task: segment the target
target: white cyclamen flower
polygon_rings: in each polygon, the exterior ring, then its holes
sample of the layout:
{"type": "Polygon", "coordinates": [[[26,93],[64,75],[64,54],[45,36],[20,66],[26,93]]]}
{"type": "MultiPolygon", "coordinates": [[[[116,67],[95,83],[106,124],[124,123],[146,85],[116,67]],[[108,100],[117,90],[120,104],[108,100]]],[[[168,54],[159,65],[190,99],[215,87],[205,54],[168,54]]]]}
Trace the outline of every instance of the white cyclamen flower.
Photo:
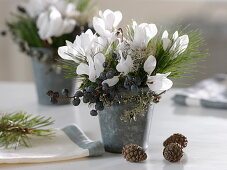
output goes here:
{"type": "Polygon", "coordinates": [[[100,37],[98,37],[94,34],[92,32],[89,28],[86,32],[81,34],[82,35],[76,36],[76,37],[75,41],[72,43],[66,40],[67,46],[65,46],[59,47],[58,52],[59,56],[64,59],[68,60],[72,60],[78,63],[77,57],[80,56],[85,56],[83,57],[90,56],[91,56],[101,51],[106,45],[106,41],[104,40],[100,37]]]}
{"type": "Polygon", "coordinates": [[[104,71],[103,63],[105,62],[105,56],[101,53],[99,53],[95,55],[94,58],[93,58],[89,56],[87,57],[88,61],[88,64],[82,63],[78,66],[76,72],[78,75],[82,75],[84,74],[89,76],[89,80],[93,82],[97,81],[96,80],[100,75],[100,73],[104,71]]]}
{"type": "Polygon", "coordinates": [[[134,38],[131,45],[135,48],[144,49],[148,46],[147,45],[152,38],[154,38],[157,33],[157,28],[155,24],[151,24],[143,23],[139,25],[134,21],[132,26],[134,30],[134,38]]]}
{"type": "Polygon", "coordinates": [[[169,73],[163,74],[159,74],[159,73],[154,76],[148,76],[147,80],[147,84],[150,90],[156,92],[156,93],[170,89],[172,87],[173,83],[170,79],[166,78],[170,75],[170,71],[169,73]]]}
{"type": "Polygon", "coordinates": [[[116,85],[117,84],[119,80],[119,76],[114,76],[113,78],[109,79],[103,81],[102,84],[107,83],[110,87],[116,85]]]}
{"type": "Polygon", "coordinates": [[[108,9],[104,11],[105,12],[99,11],[99,14],[100,18],[98,17],[93,17],[93,25],[95,30],[100,36],[105,37],[109,40],[113,40],[111,39],[115,38],[115,32],[117,27],[122,19],[122,13],[120,11],[116,11],[114,12],[108,9]]]}
{"type": "Polygon", "coordinates": [[[156,58],[152,55],[148,57],[144,64],[144,70],[148,73],[147,80],[147,84],[150,90],[156,92],[164,91],[170,89],[172,87],[173,83],[170,79],[166,78],[170,75],[170,72],[165,74],[159,74],[159,73],[154,76],[150,76],[154,70],[156,66],[156,58]]]}
{"type": "Polygon", "coordinates": [[[40,14],[36,23],[39,30],[38,32],[40,36],[41,39],[45,40],[53,36],[57,37],[63,35],[63,34],[72,32],[76,24],[76,22],[75,20],[66,18],[64,19],[61,13],[53,6],[52,6],[50,7],[49,7],[48,11],[46,11],[40,14]]]}
{"type": "Polygon", "coordinates": [[[151,74],[154,70],[156,66],[156,62],[157,64],[156,59],[155,57],[151,55],[151,56],[148,57],[144,64],[144,70],[149,74],[147,75],[151,75],[151,74]]]}
{"type": "Polygon", "coordinates": [[[75,3],[70,3],[65,0],[28,0],[28,2],[24,3],[23,4],[23,5],[25,8],[30,17],[34,18],[38,17],[41,13],[45,12],[52,6],[56,8],[64,17],[75,17],[79,13],[76,9],[75,3]]]}
{"type": "Polygon", "coordinates": [[[28,14],[31,18],[35,18],[41,13],[48,9],[48,8],[51,4],[51,1],[53,0],[29,0],[28,2],[24,3],[23,4],[23,5],[25,8],[28,14]]]}
{"type": "MultiPolygon", "coordinates": [[[[171,46],[170,51],[176,51],[176,55],[179,54],[180,54],[186,50],[187,48],[189,43],[189,39],[188,35],[183,35],[179,37],[178,32],[177,30],[173,35],[172,37],[173,41],[173,45],[171,46]]],[[[168,32],[165,30],[163,33],[162,37],[163,45],[163,49],[166,50],[169,46],[170,48],[171,42],[171,41],[168,37],[168,32]]],[[[176,57],[175,55],[174,59],[176,57]]]]}
{"type": "Polygon", "coordinates": [[[133,65],[133,61],[130,55],[129,54],[125,60],[124,58],[121,51],[119,51],[121,58],[119,62],[116,67],[117,71],[124,74],[125,75],[126,75],[130,72],[132,71],[133,65]]]}

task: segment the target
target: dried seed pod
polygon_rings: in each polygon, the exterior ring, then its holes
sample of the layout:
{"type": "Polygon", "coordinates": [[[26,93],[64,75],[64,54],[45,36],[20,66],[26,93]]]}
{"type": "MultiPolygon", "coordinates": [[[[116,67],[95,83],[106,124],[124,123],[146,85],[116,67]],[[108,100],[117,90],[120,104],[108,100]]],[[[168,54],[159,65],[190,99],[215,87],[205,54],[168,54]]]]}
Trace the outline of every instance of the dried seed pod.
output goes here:
{"type": "Polygon", "coordinates": [[[172,135],[164,141],[163,146],[165,147],[171,143],[176,143],[180,145],[181,145],[182,148],[185,148],[187,145],[188,141],[186,137],[184,135],[177,133],[178,134],[174,134],[172,135]]]}
{"type": "Polygon", "coordinates": [[[143,148],[138,145],[134,144],[131,144],[124,146],[122,152],[123,155],[126,160],[130,162],[139,162],[143,161],[147,159],[147,155],[143,149],[143,148]]]}
{"type": "Polygon", "coordinates": [[[164,158],[170,162],[177,162],[181,160],[179,159],[181,159],[183,155],[183,151],[181,146],[179,144],[175,143],[171,143],[165,147],[163,151],[163,154],[164,158]]]}

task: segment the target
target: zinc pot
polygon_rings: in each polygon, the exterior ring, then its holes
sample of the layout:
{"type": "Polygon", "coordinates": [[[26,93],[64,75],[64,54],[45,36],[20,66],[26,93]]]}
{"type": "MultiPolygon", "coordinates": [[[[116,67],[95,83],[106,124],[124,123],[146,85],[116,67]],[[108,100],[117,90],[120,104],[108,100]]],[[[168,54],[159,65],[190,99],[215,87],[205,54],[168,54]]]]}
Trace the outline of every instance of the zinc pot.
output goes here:
{"type": "MultiPolygon", "coordinates": [[[[38,99],[38,103],[42,105],[51,105],[50,98],[46,93],[50,90],[57,92],[61,95],[61,91],[65,88],[69,90],[71,94],[74,94],[75,80],[71,79],[66,79],[63,74],[62,71],[58,72],[57,71],[53,69],[52,65],[47,63],[47,62],[40,61],[37,57],[38,56],[31,56],[32,60],[33,71],[34,79],[36,87],[37,95],[38,99]]],[[[33,53],[35,50],[37,54],[41,54],[47,57],[47,61],[48,61],[48,57],[53,57],[50,55],[54,55],[52,51],[46,48],[33,48],[33,53]]],[[[71,102],[68,100],[59,100],[57,104],[59,105],[68,104],[71,102]]]]}
{"type": "Polygon", "coordinates": [[[149,141],[149,136],[151,123],[152,119],[153,109],[153,105],[151,105],[147,104],[147,108],[145,112],[140,115],[136,116],[136,120],[126,121],[126,122],[121,120],[121,118],[124,113],[124,111],[132,108],[139,103],[135,102],[132,102],[132,103],[113,105],[109,107],[105,107],[104,111],[99,112],[99,119],[102,138],[105,149],[108,152],[117,153],[121,153],[122,151],[123,146],[129,144],[137,144],[145,149],[147,149],[149,141]]]}

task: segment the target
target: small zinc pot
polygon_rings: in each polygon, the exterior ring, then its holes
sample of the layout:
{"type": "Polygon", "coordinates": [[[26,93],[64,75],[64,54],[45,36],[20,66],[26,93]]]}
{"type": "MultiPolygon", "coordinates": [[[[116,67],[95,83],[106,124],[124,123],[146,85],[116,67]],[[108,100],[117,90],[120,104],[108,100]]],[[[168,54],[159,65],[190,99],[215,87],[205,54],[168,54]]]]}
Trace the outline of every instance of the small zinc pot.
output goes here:
{"type": "MultiPolygon", "coordinates": [[[[105,107],[104,111],[99,112],[99,119],[102,138],[106,152],[119,153],[123,152],[122,151],[123,146],[129,144],[137,144],[145,149],[147,149],[148,148],[149,138],[150,129],[153,111],[153,105],[147,104],[146,107],[145,112],[140,115],[137,115],[136,120],[126,121],[122,121],[122,115],[126,112],[124,111],[133,108],[136,104],[137,106],[138,102],[132,102],[132,103],[113,105],[109,107],[105,107]]],[[[129,93],[128,95],[134,95],[129,93]]]]}
{"type": "MultiPolygon", "coordinates": [[[[54,55],[52,51],[46,48],[32,48],[32,50],[33,54],[32,54],[31,54],[33,70],[34,79],[36,86],[37,93],[38,99],[38,103],[42,105],[51,105],[50,98],[47,94],[46,95],[47,91],[51,90],[55,92],[59,92],[61,94],[62,89],[67,88],[72,94],[74,93],[75,81],[72,79],[68,79],[64,78],[64,76],[61,70],[57,70],[57,68],[53,68],[53,65],[49,64],[48,63],[48,59],[54,55]],[[34,55],[35,52],[36,55],[34,55]]],[[[68,100],[59,100],[57,104],[59,105],[68,104],[71,102],[68,100]]]]}

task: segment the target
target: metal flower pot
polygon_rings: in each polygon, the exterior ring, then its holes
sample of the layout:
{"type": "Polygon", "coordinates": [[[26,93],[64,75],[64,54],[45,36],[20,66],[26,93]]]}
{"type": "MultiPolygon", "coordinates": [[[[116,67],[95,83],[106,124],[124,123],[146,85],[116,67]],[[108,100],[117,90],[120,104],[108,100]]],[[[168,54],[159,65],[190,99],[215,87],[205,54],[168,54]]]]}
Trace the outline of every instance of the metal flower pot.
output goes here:
{"type": "Polygon", "coordinates": [[[121,117],[125,110],[132,108],[135,104],[139,104],[135,102],[134,103],[115,105],[109,106],[111,107],[105,107],[104,111],[99,112],[99,119],[102,137],[105,149],[108,152],[117,153],[121,153],[122,151],[123,146],[129,144],[137,144],[144,148],[145,149],[147,149],[149,141],[149,136],[150,128],[152,117],[153,109],[153,105],[147,105],[147,111],[142,114],[144,115],[139,116],[138,115],[136,120],[127,121],[125,122],[121,120],[121,117]]]}
{"type": "MultiPolygon", "coordinates": [[[[46,105],[51,105],[50,98],[46,93],[50,90],[61,93],[62,89],[67,88],[72,93],[74,92],[75,82],[75,80],[71,79],[65,79],[63,74],[61,71],[57,73],[55,69],[54,71],[51,65],[41,61],[37,59],[37,56],[32,56],[33,73],[36,86],[37,93],[38,99],[39,104],[46,105]]],[[[52,51],[48,49],[44,48],[33,48],[33,52],[35,50],[36,52],[44,54],[47,58],[51,55],[53,55],[52,51]]],[[[57,104],[59,105],[68,104],[71,102],[68,100],[59,100],[57,104]]]]}

